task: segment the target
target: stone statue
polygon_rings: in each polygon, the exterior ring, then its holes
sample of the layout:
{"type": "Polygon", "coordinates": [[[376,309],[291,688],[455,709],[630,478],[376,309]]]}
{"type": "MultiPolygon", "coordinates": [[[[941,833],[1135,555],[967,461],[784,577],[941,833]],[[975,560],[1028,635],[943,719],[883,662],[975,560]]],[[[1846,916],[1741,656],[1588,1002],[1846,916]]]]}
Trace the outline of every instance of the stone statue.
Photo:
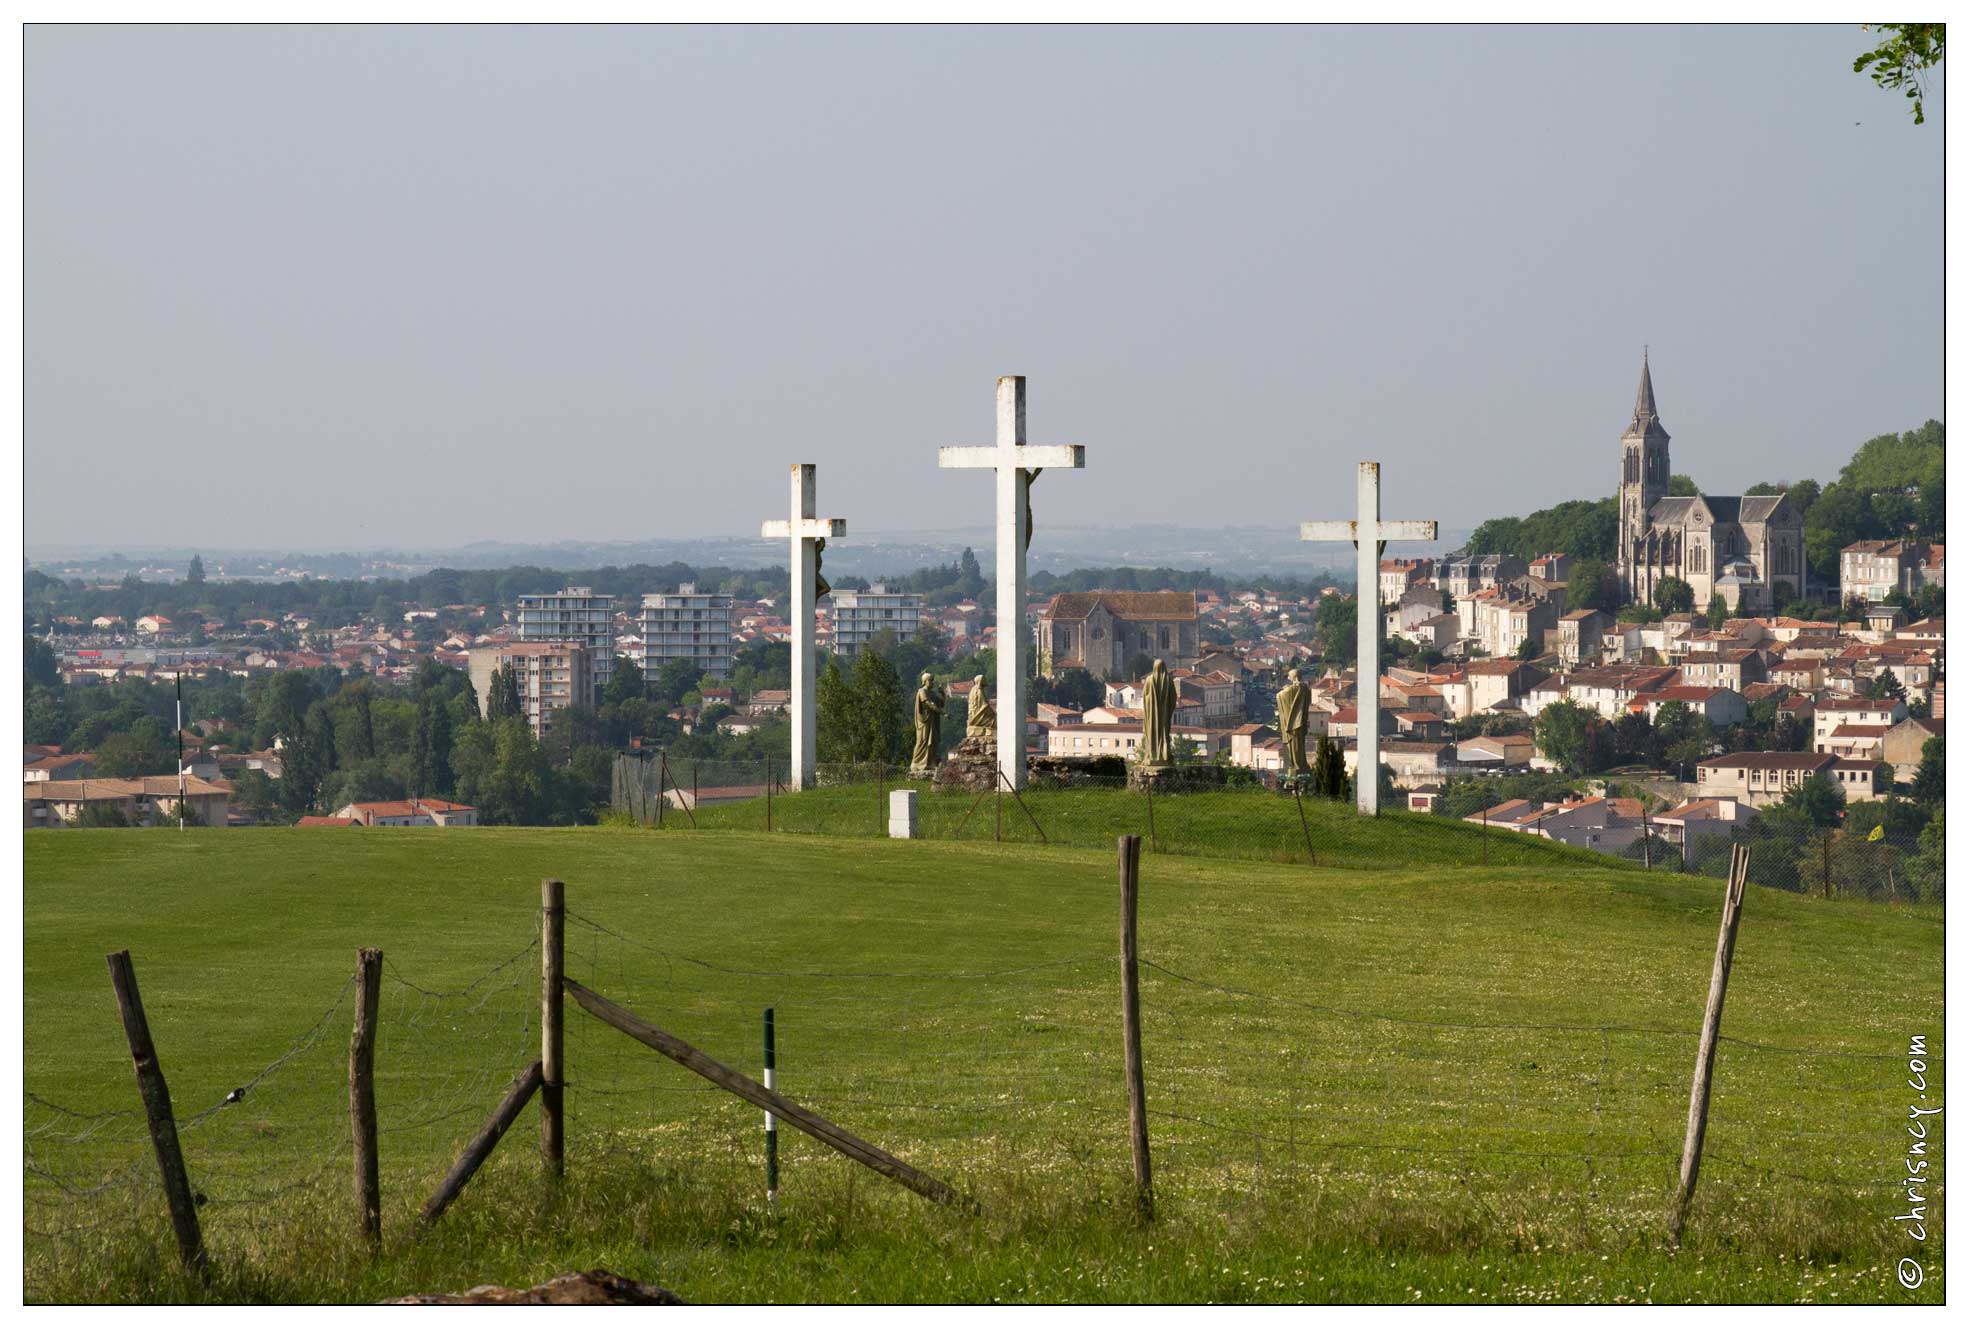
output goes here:
{"type": "Polygon", "coordinates": [[[1166,767],[1172,763],[1171,726],[1176,699],[1175,683],[1161,659],[1156,659],[1144,684],[1142,701],[1143,719],[1143,735],[1140,750],[1140,759],[1143,766],[1150,768],[1166,767]]]}
{"type": "Polygon", "coordinates": [[[1284,772],[1288,777],[1310,774],[1306,751],[1310,689],[1305,684],[1301,670],[1294,668],[1289,673],[1289,684],[1278,692],[1276,699],[1278,727],[1285,751],[1284,772]]]}
{"type": "Polygon", "coordinates": [[[915,735],[911,761],[911,776],[929,776],[938,764],[941,723],[947,701],[946,695],[936,684],[932,674],[925,671],[921,676],[921,686],[915,697],[914,710],[915,735]]]}
{"type": "Polygon", "coordinates": [[[984,674],[979,674],[974,678],[969,696],[966,738],[995,742],[996,724],[995,710],[987,695],[984,674]]]}

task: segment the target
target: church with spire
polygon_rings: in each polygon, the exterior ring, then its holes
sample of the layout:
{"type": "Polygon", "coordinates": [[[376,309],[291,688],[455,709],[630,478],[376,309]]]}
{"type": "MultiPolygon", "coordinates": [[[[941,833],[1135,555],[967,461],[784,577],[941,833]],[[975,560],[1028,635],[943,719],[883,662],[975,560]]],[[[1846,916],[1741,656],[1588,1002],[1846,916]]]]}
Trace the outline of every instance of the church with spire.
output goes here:
{"type": "Polygon", "coordinates": [[[1656,587],[1667,577],[1689,583],[1699,612],[1718,594],[1733,614],[1756,614],[1802,597],[1804,583],[1803,520],[1783,494],[1755,496],[1671,495],[1669,436],[1659,416],[1646,351],[1633,416],[1621,439],[1621,480],[1618,495],[1619,538],[1616,571],[1628,600],[1652,605],[1656,587]]]}

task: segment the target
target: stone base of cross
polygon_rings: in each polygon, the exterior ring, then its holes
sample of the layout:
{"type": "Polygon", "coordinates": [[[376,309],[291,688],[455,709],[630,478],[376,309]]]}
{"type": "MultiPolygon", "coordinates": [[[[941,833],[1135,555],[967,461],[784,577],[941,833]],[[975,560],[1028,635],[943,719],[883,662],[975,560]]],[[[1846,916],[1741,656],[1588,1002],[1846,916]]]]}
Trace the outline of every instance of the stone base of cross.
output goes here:
{"type": "Polygon", "coordinates": [[[1027,446],[1025,377],[1001,376],[997,383],[996,445],[940,447],[939,467],[949,469],[988,469],[996,471],[996,745],[999,767],[1015,790],[1026,787],[1025,720],[1028,689],[1024,658],[1028,650],[1023,613],[1026,584],[1026,546],[1029,535],[1028,484],[1041,468],[1084,468],[1084,447],[1077,445],[1027,446]]]}
{"type": "Polygon", "coordinates": [[[788,618],[793,633],[790,690],[791,749],[787,784],[796,791],[814,787],[816,738],[815,695],[815,628],[817,561],[816,542],[846,534],[845,519],[816,519],[816,481],[814,464],[795,464],[791,466],[789,519],[763,521],[760,537],[789,539],[790,587],[788,618]]]}
{"type": "Polygon", "coordinates": [[[1302,523],[1300,539],[1311,541],[1351,541],[1356,548],[1357,602],[1356,716],[1357,740],[1356,789],[1358,810],[1366,816],[1378,815],[1380,758],[1379,651],[1382,630],[1379,588],[1380,548],[1388,540],[1436,540],[1439,528],[1434,520],[1381,521],[1380,514],[1380,463],[1369,461],[1358,464],[1357,489],[1357,518],[1353,521],[1315,521],[1302,523]]]}

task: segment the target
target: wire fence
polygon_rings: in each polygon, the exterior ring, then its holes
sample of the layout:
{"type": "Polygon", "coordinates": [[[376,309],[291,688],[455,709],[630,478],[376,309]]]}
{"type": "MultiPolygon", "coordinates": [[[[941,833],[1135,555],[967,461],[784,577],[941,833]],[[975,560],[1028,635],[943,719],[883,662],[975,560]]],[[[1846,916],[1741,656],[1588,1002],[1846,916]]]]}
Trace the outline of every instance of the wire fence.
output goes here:
{"type": "Polygon", "coordinates": [[[1576,816],[1544,829],[1408,809],[1403,794],[1385,794],[1380,818],[1360,818],[1350,802],[1322,798],[1271,773],[1211,764],[1178,769],[1178,777],[1153,786],[1130,777],[1120,759],[1087,767],[1038,761],[1025,789],[941,787],[900,767],[873,763],[817,765],[815,788],[794,793],[783,760],[701,761],[653,753],[616,760],[613,807],[626,820],[665,830],[733,830],[884,838],[896,833],[891,795],[905,789],[915,793],[914,838],[1107,848],[1118,834],[1138,834],[1150,852],[1336,867],[1534,866],[1564,859],[1650,871],[1724,878],[1733,847],[1753,847],[1753,882],[1806,895],[1907,903],[1945,899],[1942,837],[1886,824],[1877,835],[1756,817],[1741,823],[1658,824],[1650,815],[1576,816]]]}
{"type": "MultiPolygon", "coordinates": [[[[226,1031],[209,1031],[198,1047],[163,1042],[159,1049],[206,1246],[246,1259],[290,1243],[327,1208],[343,1207],[352,1189],[348,1062],[355,989],[353,977],[324,999],[323,1009],[283,1047],[257,1056],[237,1050],[226,1031]]],[[[499,1091],[536,1051],[539,989],[536,940],[460,987],[442,991],[407,975],[387,956],[376,1051],[379,1152],[386,1221],[406,1223],[448,1155],[479,1126],[499,1091]]],[[[29,1263],[95,1250],[119,1239],[168,1233],[164,1197],[144,1109],[130,1080],[127,1058],[123,1075],[24,1093],[24,1225],[29,1263]]],[[[183,995],[157,992],[152,1003],[183,995]]]]}

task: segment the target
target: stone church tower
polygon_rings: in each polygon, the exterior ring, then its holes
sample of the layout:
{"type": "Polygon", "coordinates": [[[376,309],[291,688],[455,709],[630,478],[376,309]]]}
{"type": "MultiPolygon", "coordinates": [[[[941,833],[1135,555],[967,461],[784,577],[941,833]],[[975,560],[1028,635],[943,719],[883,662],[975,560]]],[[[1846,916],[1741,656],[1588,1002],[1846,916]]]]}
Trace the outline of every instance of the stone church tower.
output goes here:
{"type": "Polygon", "coordinates": [[[1616,570],[1628,598],[1646,601],[1649,591],[1637,552],[1651,528],[1651,512],[1657,501],[1668,495],[1670,474],[1669,435],[1658,418],[1646,350],[1632,420],[1622,436],[1622,469],[1619,493],[1619,539],[1616,570]]]}

